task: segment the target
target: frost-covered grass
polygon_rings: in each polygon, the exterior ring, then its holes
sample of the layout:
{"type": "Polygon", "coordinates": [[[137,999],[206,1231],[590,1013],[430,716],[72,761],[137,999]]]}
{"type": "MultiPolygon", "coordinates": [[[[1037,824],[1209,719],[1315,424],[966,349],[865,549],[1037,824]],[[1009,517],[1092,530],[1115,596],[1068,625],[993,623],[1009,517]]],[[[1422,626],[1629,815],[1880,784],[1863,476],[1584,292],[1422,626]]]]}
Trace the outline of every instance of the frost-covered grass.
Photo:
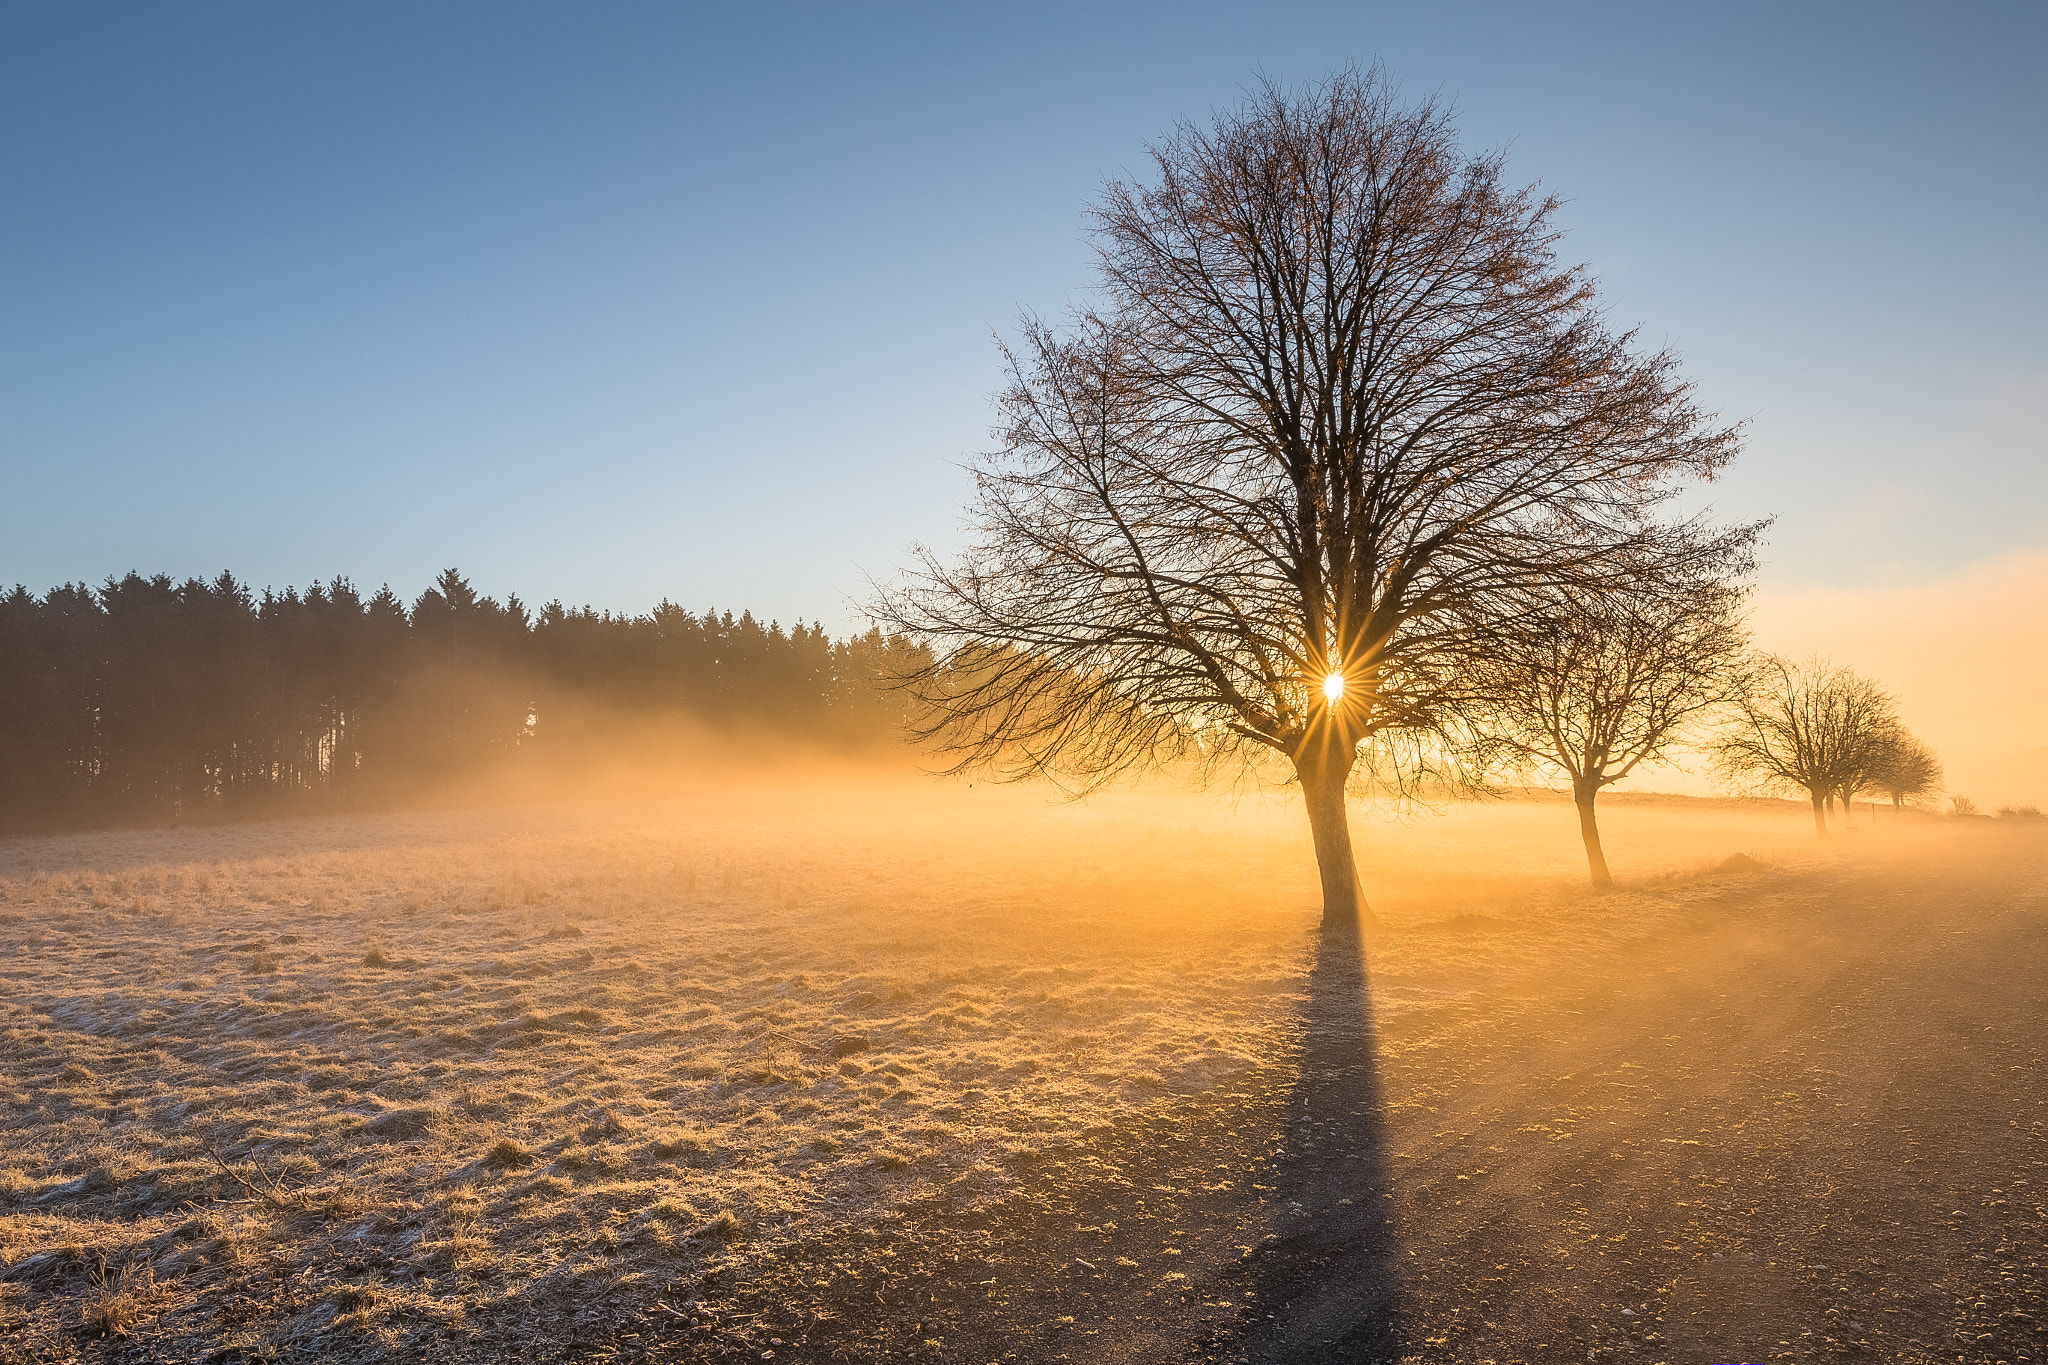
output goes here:
{"type": "MultiPolygon", "coordinates": [[[[1236,1082],[1284,1049],[1301,999],[1315,921],[1314,872],[1299,814],[1280,803],[1226,804],[1154,793],[1060,808],[1029,792],[879,781],[730,789],[696,799],[370,817],[9,841],[0,856],[0,1335],[52,1353],[146,1341],[163,1357],[228,1348],[404,1355],[428,1340],[544,1336],[718,1268],[739,1272],[794,1240],[866,1224],[911,1200],[982,1201],[1030,1188],[1035,1154],[1146,1107],[1236,1082]]],[[[1594,899],[1576,891],[1580,859],[1569,807],[1517,804],[1359,828],[1369,886],[1389,927],[1373,949],[1378,1008],[1425,1009],[1656,926],[1655,877],[1698,870],[1739,849],[1767,859],[1804,846],[1798,811],[1616,806],[1609,855],[1652,892],[1594,899]]]]}

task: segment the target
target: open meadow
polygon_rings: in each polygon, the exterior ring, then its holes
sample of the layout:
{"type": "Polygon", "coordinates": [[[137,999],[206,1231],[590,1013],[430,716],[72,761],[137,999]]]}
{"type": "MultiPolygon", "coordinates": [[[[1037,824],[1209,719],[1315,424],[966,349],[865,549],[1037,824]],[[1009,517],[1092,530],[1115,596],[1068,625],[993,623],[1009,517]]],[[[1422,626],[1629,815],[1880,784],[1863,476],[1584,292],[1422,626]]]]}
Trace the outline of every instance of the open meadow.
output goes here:
{"type": "MultiPolygon", "coordinates": [[[[1089,1142],[1287,1084],[1316,962],[1317,888],[1304,822],[1290,803],[1134,792],[1067,807],[1021,789],[852,778],[734,786],[685,798],[387,815],[9,840],[0,859],[0,1359],[403,1359],[575,1355],[689,1319],[711,1283],[744,1283],[808,1246],[886,1245],[914,1209],[964,1211],[1049,1198],[1089,1142]]],[[[1384,928],[1371,945],[1371,1004],[1394,1054],[1428,1058],[1483,998],[1601,965],[1697,912],[1731,853],[1790,869],[1946,836],[1941,826],[1881,813],[1823,854],[1794,804],[1616,798],[1602,809],[1621,892],[1590,896],[1569,803],[1525,800],[1359,823],[1361,865],[1384,928]]]]}
{"type": "Polygon", "coordinates": [[[2048,336],[2046,3],[1968,6],[1226,5],[128,4],[0,4],[0,785],[0,1365],[2048,1365],[2048,336]]]}

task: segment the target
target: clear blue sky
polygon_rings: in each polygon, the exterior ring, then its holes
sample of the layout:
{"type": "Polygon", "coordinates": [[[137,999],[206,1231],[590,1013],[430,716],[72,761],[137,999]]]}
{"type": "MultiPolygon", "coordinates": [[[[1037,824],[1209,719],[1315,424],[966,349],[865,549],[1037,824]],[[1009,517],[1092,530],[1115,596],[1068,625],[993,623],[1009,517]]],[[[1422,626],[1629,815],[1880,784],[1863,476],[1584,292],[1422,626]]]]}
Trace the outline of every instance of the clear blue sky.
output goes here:
{"type": "Polygon", "coordinates": [[[966,486],[953,462],[986,444],[997,332],[1025,308],[1055,313],[1090,281],[1081,211],[1105,175],[1142,168],[1145,139],[1229,103],[1261,72],[1290,81],[1379,58],[1406,91],[1451,99],[1473,147],[1508,146],[1515,174],[1568,196],[1566,254],[1595,268],[1615,318],[1681,350],[1712,407],[1754,421],[1749,454],[1716,496],[1729,514],[1779,513],[1767,582],[1910,581],[2048,540],[2048,4],[1217,4],[692,6],[668,3],[15,3],[0,9],[0,581],[41,587],[128,570],[240,574],[262,586],[343,574],[413,596],[439,567],[459,564],[483,590],[640,611],[662,597],[845,625],[862,570],[885,571],[912,540],[949,541],[966,486]]]}

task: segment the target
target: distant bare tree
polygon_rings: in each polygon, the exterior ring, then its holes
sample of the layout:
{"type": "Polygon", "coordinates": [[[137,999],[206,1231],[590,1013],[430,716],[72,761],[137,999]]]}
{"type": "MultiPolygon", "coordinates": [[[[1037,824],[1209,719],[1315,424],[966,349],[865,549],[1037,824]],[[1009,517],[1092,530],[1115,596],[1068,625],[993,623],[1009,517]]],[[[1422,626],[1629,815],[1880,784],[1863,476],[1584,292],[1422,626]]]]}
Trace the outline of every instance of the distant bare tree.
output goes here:
{"type": "Polygon", "coordinates": [[[1840,803],[1844,825],[1851,823],[1855,798],[1867,789],[1882,788],[1884,775],[1893,764],[1899,761],[1907,747],[1914,743],[1909,733],[1894,719],[1891,728],[1874,736],[1868,743],[1859,746],[1854,756],[1844,760],[1834,794],[1840,803]]]}
{"type": "Polygon", "coordinates": [[[1943,781],[1943,771],[1937,756],[1929,747],[1906,731],[1900,730],[1880,754],[1869,785],[1889,797],[1898,811],[1909,802],[1928,799],[1939,794],[1943,781]]]}
{"type": "Polygon", "coordinates": [[[1611,581],[1620,552],[1651,561],[1695,540],[1657,522],[1654,509],[1681,479],[1712,476],[1734,452],[1737,436],[1700,413],[1670,354],[1642,354],[1603,326],[1590,280],[1555,260],[1554,200],[1504,183],[1502,158],[1467,156],[1438,106],[1401,107],[1377,74],[1352,71],[1294,93],[1268,85],[1207,127],[1183,125],[1155,148],[1149,183],[1109,183],[1094,213],[1100,272],[1097,302],[1062,330],[1028,320],[1002,401],[1001,450],[978,463],[973,537],[956,563],[923,552],[903,583],[876,591],[874,615],[940,650],[912,684],[930,706],[930,739],[963,770],[1058,780],[1084,792],[1131,770],[1196,754],[1282,759],[1302,786],[1320,871],[1326,927],[1356,926],[1363,917],[1345,795],[1363,745],[1400,754],[1381,769],[1411,771],[1467,699],[1467,666],[1506,600],[1517,594],[1611,581]]]}
{"type": "Polygon", "coordinates": [[[1740,688],[1745,635],[1738,616],[1740,592],[1723,580],[1667,587],[1644,578],[1628,589],[1593,598],[1563,593],[1521,619],[1511,639],[1480,666],[1491,705],[1490,747],[1516,764],[1553,768],[1570,780],[1593,885],[1603,890],[1613,885],[1597,825],[1595,802],[1600,790],[1667,752],[1689,724],[1734,697],[1740,688]]]}
{"type": "Polygon", "coordinates": [[[1807,792],[1818,833],[1827,835],[1826,803],[1832,798],[1867,785],[1881,755],[1901,731],[1892,698],[1874,682],[1819,657],[1796,663],[1778,656],[1766,656],[1739,698],[1736,723],[1716,742],[1717,759],[1724,772],[1766,785],[1807,792]]]}

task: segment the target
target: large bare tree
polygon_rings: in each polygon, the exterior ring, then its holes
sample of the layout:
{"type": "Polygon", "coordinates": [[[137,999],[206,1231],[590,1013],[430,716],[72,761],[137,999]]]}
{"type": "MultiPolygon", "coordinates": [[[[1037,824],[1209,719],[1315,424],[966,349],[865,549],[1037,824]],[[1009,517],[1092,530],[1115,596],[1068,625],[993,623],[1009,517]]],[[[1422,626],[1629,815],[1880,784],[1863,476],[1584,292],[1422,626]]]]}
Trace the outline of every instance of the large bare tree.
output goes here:
{"type": "MultiPolygon", "coordinates": [[[[1668,752],[1691,724],[1733,698],[1740,689],[1746,636],[1739,618],[1740,592],[1723,577],[1666,584],[1646,576],[1623,589],[1595,595],[1557,594],[1531,608],[1478,667],[1492,710],[1485,743],[1515,766],[1552,768],[1570,781],[1592,882],[1600,890],[1613,885],[1596,819],[1596,798],[1602,789],[1668,752]]],[[[1746,567],[1742,546],[1702,540],[1695,557],[1701,566],[1733,572],[1746,567]]]]}
{"type": "Polygon", "coordinates": [[[1671,354],[1644,352],[1602,323],[1590,278],[1556,260],[1555,199],[1505,182],[1502,157],[1465,153],[1443,108],[1401,104],[1376,72],[1351,71],[1297,91],[1268,85],[1207,125],[1184,124],[1155,146],[1146,179],[1108,183],[1093,213],[1099,272],[1093,303],[1060,327],[1026,321],[1001,402],[1000,449],[979,461],[970,543],[951,563],[927,551],[900,583],[877,591],[876,615],[939,646],[936,663],[915,682],[931,705],[932,737],[960,766],[1011,778],[1050,776],[1085,790],[1137,767],[1194,754],[1265,753],[1290,767],[1303,792],[1321,876],[1326,927],[1343,928],[1365,917],[1348,826],[1345,788],[1363,745],[1427,755],[1427,736],[1459,715],[1468,663],[1502,603],[1520,593],[1610,582],[1621,559],[1656,560],[1679,535],[1658,519],[1659,501],[1684,480],[1712,476],[1735,451],[1736,434],[1699,412],[1671,354]]]}
{"type": "Polygon", "coordinates": [[[1766,787],[1804,791],[1810,798],[1817,833],[1828,834],[1826,807],[1830,798],[1866,786],[1884,754],[1901,733],[1894,700],[1875,682],[1820,657],[1797,662],[1777,656],[1763,657],[1740,698],[1735,723],[1717,742],[1717,760],[1724,771],[1766,787]]]}

